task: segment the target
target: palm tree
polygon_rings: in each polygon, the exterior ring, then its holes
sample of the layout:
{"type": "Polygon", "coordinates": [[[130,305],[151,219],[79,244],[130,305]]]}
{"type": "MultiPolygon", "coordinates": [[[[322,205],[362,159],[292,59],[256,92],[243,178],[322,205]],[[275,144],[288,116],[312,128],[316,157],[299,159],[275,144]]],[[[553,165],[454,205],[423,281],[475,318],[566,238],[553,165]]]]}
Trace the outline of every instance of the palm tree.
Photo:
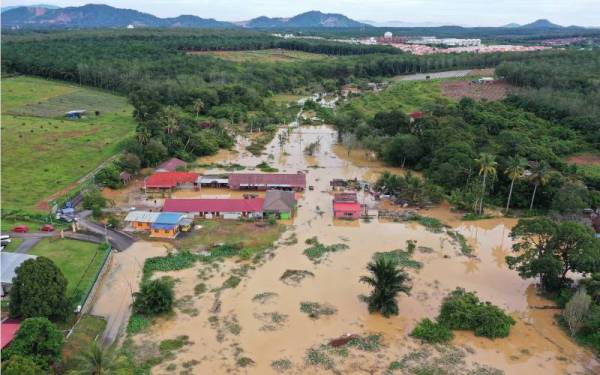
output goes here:
{"type": "Polygon", "coordinates": [[[542,161],[537,164],[532,170],[529,179],[534,185],[534,189],[530,205],[530,210],[532,210],[538,186],[542,186],[546,184],[550,177],[549,172],[549,168],[546,162],[542,161]]]}
{"type": "Polygon", "coordinates": [[[96,375],[113,374],[117,369],[118,371],[120,361],[111,353],[107,350],[103,349],[98,343],[93,341],[87,349],[74,358],[74,361],[76,365],[75,374],[88,375],[96,375]]]}
{"type": "Polygon", "coordinates": [[[525,170],[526,160],[520,157],[510,157],[508,160],[508,164],[506,169],[504,173],[511,179],[511,182],[505,212],[506,213],[508,212],[514,185],[514,182],[518,179],[522,178],[525,170]]]}
{"type": "Polygon", "coordinates": [[[480,169],[479,174],[483,175],[482,184],[482,190],[478,213],[481,214],[483,213],[483,202],[485,194],[486,188],[486,180],[488,175],[496,175],[496,169],[497,163],[495,160],[495,156],[491,154],[485,153],[480,153],[480,157],[477,159],[475,159],[476,163],[478,164],[480,169]]]}
{"type": "Polygon", "coordinates": [[[371,274],[371,276],[361,276],[360,281],[373,287],[371,294],[367,299],[370,313],[379,312],[384,316],[397,315],[399,311],[396,299],[398,292],[409,294],[411,288],[407,283],[409,280],[408,274],[398,267],[395,261],[380,256],[375,262],[371,262],[367,265],[367,269],[371,274]]]}
{"type": "Polygon", "coordinates": [[[142,145],[146,145],[150,140],[152,136],[150,132],[147,128],[145,128],[143,129],[138,131],[136,135],[137,141],[142,145]]]}
{"type": "Polygon", "coordinates": [[[196,99],[193,104],[194,109],[196,113],[196,120],[199,116],[199,113],[203,111],[205,107],[205,106],[204,102],[200,99],[196,99]]]}
{"type": "Polygon", "coordinates": [[[171,106],[169,106],[164,109],[163,116],[163,121],[167,134],[171,134],[177,130],[179,129],[178,119],[176,109],[171,106]]]}

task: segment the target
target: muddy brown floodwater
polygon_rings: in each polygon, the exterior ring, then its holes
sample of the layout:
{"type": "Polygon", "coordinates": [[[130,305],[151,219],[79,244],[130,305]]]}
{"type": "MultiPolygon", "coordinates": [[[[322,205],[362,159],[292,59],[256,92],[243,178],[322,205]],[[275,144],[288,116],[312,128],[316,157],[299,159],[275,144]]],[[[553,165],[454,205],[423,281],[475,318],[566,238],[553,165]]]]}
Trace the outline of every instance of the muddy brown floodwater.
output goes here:
{"type": "Polygon", "coordinates": [[[495,219],[464,223],[445,206],[425,213],[448,221],[453,228],[463,234],[474,248],[475,257],[463,257],[446,234],[431,233],[418,224],[371,221],[349,224],[333,222],[329,181],[333,178],[376,178],[376,174],[389,169],[374,161],[353,163],[357,155],[344,159],[337,155],[344,151],[335,148],[336,134],[328,125],[279,130],[290,134],[288,143],[280,147],[276,137],[266,150],[266,156],[256,158],[239,148],[237,155],[227,154],[227,161],[253,167],[264,159],[283,172],[308,171],[308,183],[316,188],[305,193],[293,224],[264,262],[248,270],[238,287],[214,292],[233,271],[244,266],[237,260],[228,260],[215,266],[198,263],[195,268],[162,274],[176,278],[176,298],[186,301],[185,308],[178,307],[175,317],[159,321],[148,332],[135,336],[137,345],[157,345],[160,341],[187,334],[191,343],[178,352],[175,358],[154,368],[152,373],[163,374],[172,373],[173,363],[177,369],[189,368],[196,374],[245,373],[257,374],[274,373],[272,361],[288,359],[289,373],[322,373],[330,370],[305,364],[307,350],[348,333],[362,335],[382,333],[383,347],[377,352],[352,352],[347,358],[337,361],[336,370],[342,373],[383,373],[392,361],[397,361],[407,354],[423,349],[423,345],[407,335],[421,318],[437,316],[443,296],[458,286],[477,292],[480,297],[506,309],[517,321],[508,338],[493,340],[458,331],[452,344],[464,349],[466,366],[484,365],[502,370],[509,374],[525,374],[600,373],[600,365],[590,352],[577,346],[554,323],[555,310],[532,308],[551,303],[535,295],[534,280],[523,280],[503,262],[512,245],[508,233],[515,220],[495,219]],[[424,263],[421,270],[410,270],[413,288],[410,296],[402,295],[399,299],[400,315],[388,319],[370,313],[358,296],[369,293],[369,287],[358,282],[374,252],[404,248],[406,240],[416,240],[418,245],[432,250],[415,252],[414,259],[424,263]],[[303,253],[306,239],[314,236],[323,244],[345,243],[349,249],[329,254],[323,262],[314,265],[303,253]],[[333,306],[338,313],[313,320],[300,311],[300,302],[316,302],[333,306]],[[313,273],[296,284],[279,281],[285,270],[304,270],[313,273]],[[306,157],[303,151],[308,144],[317,141],[321,144],[314,156],[306,157]],[[200,282],[205,282],[208,290],[199,296],[194,296],[194,287],[200,282]],[[240,358],[250,358],[253,363],[246,367],[240,367],[240,358]],[[285,241],[294,235],[298,241],[285,241]],[[275,312],[279,318],[270,320],[275,312]]]}

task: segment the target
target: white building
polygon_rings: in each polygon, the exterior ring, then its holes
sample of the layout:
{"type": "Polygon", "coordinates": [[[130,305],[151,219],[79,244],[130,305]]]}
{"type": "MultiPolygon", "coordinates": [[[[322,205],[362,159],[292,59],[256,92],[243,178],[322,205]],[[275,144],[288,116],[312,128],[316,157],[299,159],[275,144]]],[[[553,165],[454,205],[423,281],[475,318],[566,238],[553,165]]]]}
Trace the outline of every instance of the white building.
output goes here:
{"type": "Polygon", "coordinates": [[[384,33],[384,38],[387,39],[391,39],[393,36],[392,32],[388,32],[390,31],[384,33]]]}

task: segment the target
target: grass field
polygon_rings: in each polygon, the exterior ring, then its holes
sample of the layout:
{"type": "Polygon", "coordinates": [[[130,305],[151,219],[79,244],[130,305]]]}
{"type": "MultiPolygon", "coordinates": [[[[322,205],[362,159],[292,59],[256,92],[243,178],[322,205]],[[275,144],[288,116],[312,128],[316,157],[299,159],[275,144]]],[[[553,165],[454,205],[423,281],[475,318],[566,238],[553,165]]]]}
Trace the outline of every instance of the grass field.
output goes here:
{"type": "Polygon", "coordinates": [[[7,209],[44,210],[43,202],[53,194],[67,188],[83,176],[92,171],[101,163],[119,151],[120,142],[134,133],[135,123],[131,115],[133,109],[127,103],[125,98],[90,89],[58,82],[29,77],[15,77],[2,80],[2,164],[2,208],[7,209]],[[63,117],[65,112],[73,109],[86,109],[90,115],[80,120],[68,120],[63,117]],[[95,116],[94,111],[100,111],[100,116],[95,116]]]}
{"type": "Polygon", "coordinates": [[[451,100],[443,96],[440,85],[441,81],[435,80],[430,81],[403,81],[392,83],[388,88],[381,92],[377,93],[367,93],[351,101],[348,106],[355,107],[361,112],[372,116],[376,113],[382,111],[389,111],[399,109],[406,113],[422,110],[426,106],[437,103],[446,103],[451,100]]]}
{"type": "Polygon", "coordinates": [[[72,334],[65,342],[63,349],[63,357],[65,369],[67,371],[73,369],[75,364],[73,361],[77,356],[85,351],[97,337],[103,333],[107,323],[103,318],[91,315],[84,315],[75,327],[72,334]]]}
{"type": "Polygon", "coordinates": [[[66,239],[52,239],[44,238],[30,250],[28,254],[47,257],[52,260],[63,273],[68,282],[67,293],[70,296],[77,291],[82,293],[87,291],[92,284],[97,273],[103,262],[105,251],[100,249],[100,245],[81,241],[66,239]]]}
{"type": "Polygon", "coordinates": [[[190,54],[199,55],[208,55],[217,57],[234,62],[290,62],[298,61],[315,60],[328,58],[328,55],[307,52],[277,49],[266,49],[264,50],[232,51],[204,51],[190,52],[190,54]]]}

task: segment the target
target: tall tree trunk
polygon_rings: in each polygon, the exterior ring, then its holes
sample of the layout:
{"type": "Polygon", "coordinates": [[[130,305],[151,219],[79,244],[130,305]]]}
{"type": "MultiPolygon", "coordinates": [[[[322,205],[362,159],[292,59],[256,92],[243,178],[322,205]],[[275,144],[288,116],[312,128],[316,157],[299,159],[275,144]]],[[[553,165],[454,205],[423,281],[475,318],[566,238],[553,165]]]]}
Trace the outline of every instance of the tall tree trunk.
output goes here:
{"type": "Polygon", "coordinates": [[[530,211],[532,210],[533,206],[536,193],[538,185],[539,184],[535,184],[534,187],[534,189],[530,205],[530,211]]]}
{"type": "Polygon", "coordinates": [[[512,194],[515,179],[514,177],[511,181],[511,182],[508,199],[507,202],[505,213],[508,213],[509,208],[512,194]]]}
{"type": "Polygon", "coordinates": [[[482,186],[483,187],[481,197],[479,211],[480,216],[482,213],[483,215],[483,204],[485,193],[486,180],[487,176],[487,172],[484,172],[482,186]]]}

